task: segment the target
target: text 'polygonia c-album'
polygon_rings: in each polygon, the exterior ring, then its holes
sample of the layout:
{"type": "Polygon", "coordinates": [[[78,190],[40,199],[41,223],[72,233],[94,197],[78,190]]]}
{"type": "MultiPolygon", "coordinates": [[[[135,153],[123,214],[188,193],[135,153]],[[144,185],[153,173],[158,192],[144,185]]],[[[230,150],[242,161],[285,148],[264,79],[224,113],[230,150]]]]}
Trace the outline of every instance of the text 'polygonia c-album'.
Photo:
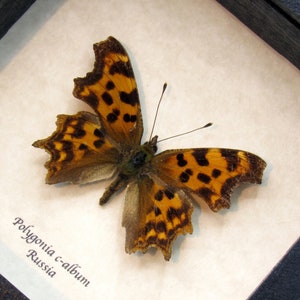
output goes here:
{"type": "Polygon", "coordinates": [[[215,148],[206,148],[167,150],[156,155],[157,147],[157,135],[142,145],[143,124],[137,86],[128,54],[120,43],[113,37],[94,45],[95,59],[94,70],[82,78],[76,78],[73,96],[86,102],[96,113],[80,112],[74,115],[57,115],[57,130],[48,138],[34,142],[33,146],[44,149],[52,156],[45,165],[48,170],[46,183],[51,184],[66,182],[82,184],[114,177],[114,180],[105,191],[100,200],[100,205],[106,203],[114,193],[127,187],[122,224],[126,229],[126,252],[131,253],[140,250],[145,253],[150,247],[160,248],[166,260],[170,260],[173,240],[180,234],[192,233],[191,217],[193,210],[192,202],[199,202],[199,198],[203,199],[214,212],[230,206],[230,196],[234,188],[242,183],[261,183],[262,177],[266,164],[260,157],[245,151],[215,148]]]}

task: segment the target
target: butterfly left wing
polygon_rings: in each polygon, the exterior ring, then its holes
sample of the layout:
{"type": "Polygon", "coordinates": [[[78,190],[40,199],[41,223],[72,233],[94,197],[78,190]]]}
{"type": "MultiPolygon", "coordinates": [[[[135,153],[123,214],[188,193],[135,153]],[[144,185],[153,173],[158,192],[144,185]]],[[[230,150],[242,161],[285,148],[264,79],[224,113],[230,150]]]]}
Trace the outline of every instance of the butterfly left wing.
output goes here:
{"type": "MultiPolygon", "coordinates": [[[[234,188],[243,183],[255,183],[260,184],[266,164],[261,158],[254,154],[240,150],[212,148],[200,148],[198,149],[168,150],[155,156],[152,162],[152,166],[158,177],[168,184],[183,189],[190,194],[200,196],[209,206],[214,211],[230,207],[230,196],[234,188]]],[[[193,197],[196,202],[197,197],[193,197]]]]}
{"type": "Polygon", "coordinates": [[[161,250],[166,260],[170,260],[172,249],[172,244],[178,234],[192,233],[191,215],[193,211],[193,207],[189,197],[184,191],[168,185],[155,176],[150,177],[146,175],[140,178],[136,182],[132,182],[127,189],[124,208],[122,225],[126,228],[126,240],[125,249],[128,254],[139,250],[145,253],[150,247],[155,247],[161,250]]]}
{"type": "Polygon", "coordinates": [[[142,117],[139,100],[137,86],[129,57],[126,51],[119,41],[110,36],[107,40],[94,44],[95,60],[94,68],[92,72],[86,74],[86,77],[74,79],[75,85],[73,95],[82,100],[92,107],[99,117],[101,125],[104,130],[115,142],[119,143],[121,147],[125,148],[140,144],[143,131],[142,117]]]}
{"type": "Polygon", "coordinates": [[[119,156],[119,152],[109,140],[102,130],[97,116],[87,112],[80,112],[75,115],[57,115],[57,129],[50,137],[34,142],[32,146],[44,149],[51,155],[50,160],[44,165],[48,168],[48,172],[45,183],[52,184],[63,182],[71,182],[77,184],[81,184],[103,179],[110,178],[116,170],[119,156]]]}
{"type": "Polygon", "coordinates": [[[143,125],[138,93],[133,71],[128,54],[121,44],[114,37],[110,37],[106,40],[93,45],[96,59],[93,71],[86,74],[86,77],[74,79],[75,85],[73,95],[82,100],[92,107],[97,115],[85,112],[81,112],[72,116],[62,115],[58,116],[56,131],[50,137],[35,142],[33,146],[45,149],[52,156],[46,164],[48,171],[46,182],[51,184],[61,182],[84,183],[109,178],[117,171],[122,157],[126,156],[134,149],[139,146],[143,131],[143,125]]]}

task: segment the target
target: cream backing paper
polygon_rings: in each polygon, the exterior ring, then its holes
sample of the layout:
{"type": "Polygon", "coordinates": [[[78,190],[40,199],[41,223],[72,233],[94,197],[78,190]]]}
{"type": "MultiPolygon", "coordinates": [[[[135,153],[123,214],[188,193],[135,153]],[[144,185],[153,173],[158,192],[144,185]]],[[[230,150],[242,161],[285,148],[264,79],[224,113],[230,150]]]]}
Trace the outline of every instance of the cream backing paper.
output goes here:
{"type": "Polygon", "coordinates": [[[0,42],[1,140],[1,213],[0,272],[31,299],[246,299],[299,236],[300,212],[299,150],[300,104],[300,84],[299,71],[252,32],[215,1],[79,1],[51,1],[41,0],[36,2],[0,42]],[[231,210],[213,214],[204,203],[200,209],[196,208],[193,215],[194,233],[175,240],[171,262],[165,262],[160,252],[152,250],[145,254],[125,254],[125,230],[121,226],[124,193],[117,196],[103,207],[98,206],[98,200],[109,182],[102,182],[81,186],[63,184],[50,187],[43,182],[47,171],[43,166],[49,155],[31,146],[33,141],[49,136],[55,130],[56,114],[71,114],[90,108],[72,96],[73,78],[84,76],[94,64],[93,43],[106,39],[110,35],[116,37],[126,48],[131,58],[139,88],[145,128],[144,142],[149,136],[157,103],[164,82],[168,81],[169,86],[161,106],[155,133],[163,138],[213,122],[214,126],[186,136],[161,143],[159,149],[199,147],[219,147],[243,149],[261,156],[268,164],[261,186],[249,185],[237,189],[233,195],[231,210]],[[46,271],[36,265],[29,256],[35,250],[40,261],[49,266],[46,271]],[[36,236],[35,244],[25,237],[30,233],[36,236]]]}

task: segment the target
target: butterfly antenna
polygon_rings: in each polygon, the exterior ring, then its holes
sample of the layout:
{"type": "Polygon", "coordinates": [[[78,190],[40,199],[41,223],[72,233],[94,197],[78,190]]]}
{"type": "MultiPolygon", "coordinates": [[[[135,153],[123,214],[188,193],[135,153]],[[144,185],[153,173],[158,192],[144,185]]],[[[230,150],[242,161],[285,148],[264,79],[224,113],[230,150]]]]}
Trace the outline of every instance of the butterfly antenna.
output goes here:
{"type": "Polygon", "coordinates": [[[157,143],[168,140],[174,138],[188,134],[196,131],[202,129],[209,127],[213,125],[213,123],[209,122],[211,123],[208,123],[205,125],[195,129],[179,134],[165,138],[158,141],[157,143]]]}
{"type": "Polygon", "coordinates": [[[149,140],[153,139],[152,138],[153,133],[155,126],[158,113],[159,109],[163,96],[164,93],[167,87],[167,83],[164,83],[162,91],[159,102],[158,103],[156,111],[154,120],[150,136],[150,139],[149,140]]]}

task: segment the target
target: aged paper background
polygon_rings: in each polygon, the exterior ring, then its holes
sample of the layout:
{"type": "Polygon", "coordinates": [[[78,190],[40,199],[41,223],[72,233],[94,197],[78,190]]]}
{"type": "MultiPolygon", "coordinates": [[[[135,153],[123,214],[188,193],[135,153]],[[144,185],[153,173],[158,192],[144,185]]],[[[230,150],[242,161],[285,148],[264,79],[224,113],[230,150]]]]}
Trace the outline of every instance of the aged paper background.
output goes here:
{"type": "Polygon", "coordinates": [[[300,84],[299,71],[217,3],[209,0],[195,1],[78,1],[50,1],[42,0],[36,2],[31,8],[0,42],[1,140],[1,165],[0,272],[31,299],[246,299],[298,237],[300,221],[299,149],[300,109],[300,84]],[[171,262],[165,262],[160,252],[152,251],[144,255],[139,254],[127,255],[124,250],[125,231],[121,224],[124,194],[120,194],[103,207],[98,206],[98,200],[108,182],[103,182],[82,186],[65,185],[51,186],[44,184],[46,169],[42,166],[48,158],[47,154],[30,146],[34,140],[46,137],[55,129],[56,114],[71,114],[89,107],[72,97],[73,79],[91,70],[94,62],[93,43],[106,39],[111,34],[123,43],[131,58],[139,87],[145,127],[144,141],[149,136],[157,103],[163,83],[167,81],[169,85],[161,108],[155,134],[162,138],[212,122],[214,126],[196,133],[159,144],[160,150],[188,147],[217,147],[238,148],[256,153],[266,160],[268,164],[262,185],[239,188],[232,197],[232,208],[225,212],[213,213],[204,204],[193,213],[194,234],[176,239],[171,262]],[[40,260],[46,263],[56,274],[52,277],[36,265],[28,255],[30,250],[36,251],[40,260]],[[71,266],[77,264],[77,269],[87,281],[79,281],[56,260],[57,256],[71,266]],[[30,230],[40,241],[29,243],[23,238],[30,230]],[[47,254],[38,244],[44,242],[54,254],[47,254]],[[23,224],[12,224],[22,218],[23,224]]]}

